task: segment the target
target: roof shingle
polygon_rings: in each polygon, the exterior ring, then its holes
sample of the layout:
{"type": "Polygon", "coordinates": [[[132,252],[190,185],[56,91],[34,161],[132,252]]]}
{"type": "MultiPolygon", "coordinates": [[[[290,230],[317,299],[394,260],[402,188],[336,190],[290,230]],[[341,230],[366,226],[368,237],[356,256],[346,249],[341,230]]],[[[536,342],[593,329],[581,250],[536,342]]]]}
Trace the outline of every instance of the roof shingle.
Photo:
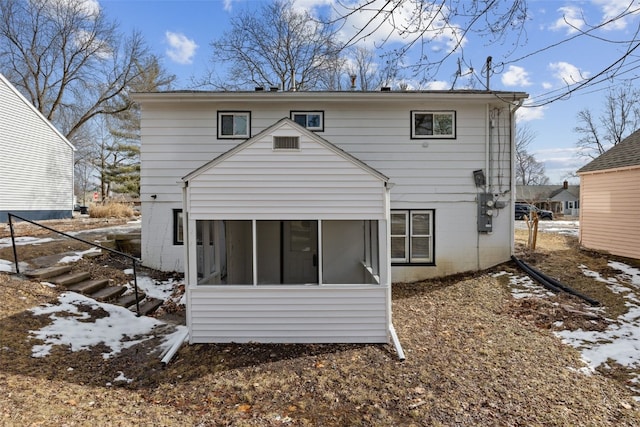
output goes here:
{"type": "Polygon", "coordinates": [[[640,129],[636,131],[595,159],[578,170],[577,173],[590,172],[634,166],[640,166],[640,129]]]}

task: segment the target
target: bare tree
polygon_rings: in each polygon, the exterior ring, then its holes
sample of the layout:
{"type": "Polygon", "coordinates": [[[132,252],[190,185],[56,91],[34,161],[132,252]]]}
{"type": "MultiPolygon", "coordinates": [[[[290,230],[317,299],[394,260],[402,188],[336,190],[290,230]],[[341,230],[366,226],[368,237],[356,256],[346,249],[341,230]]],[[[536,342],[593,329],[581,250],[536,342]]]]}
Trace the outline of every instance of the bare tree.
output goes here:
{"type": "Polygon", "coordinates": [[[527,152],[528,147],[537,135],[527,126],[517,126],[515,140],[515,161],[516,183],[522,185],[548,185],[549,179],[545,174],[544,164],[537,161],[534,156],[527,152]]]}
{"type": "Polygon", "coordinates": [[[224,33],[222,37],[211,43],[214,61],[228,64],[228,71],[225,77],[209,83],[221,89],[245,89],[249,86],[277,86],[284,90],[308,90],[317,88],[320,84],[321,77],[331,61],[335,59],[336,45],[333,34],[329,27],[311,18],[309,13],[294,9],[290,0],[279,0],[263,5],[258,9],[246,9],[230,20],[231,29],[224,33]]]}
{"type": "MultiPolygon", "coordinates": [[[[107,116],[106,124],[113,143],[105,147],[105,151],[109,154],[108,159],[112,161],[101,164],[107,170],[100,174],[102,180],[107,180],[112,191],[116,193],[138,196],[140,191],[140,107],[134,103],[131,108],[114,115],[107,116]]],[[[156,56],[151,56],[136,62],[136,66],[139,70],[138,77],[132,80],[125,91],[120,94],[115,102],[119,104],[129,103],[131,92],[144,92],[169,90],[176,76],[167,73],[156,56]]],[[[107,185],[102,182],[102,189],[107,185]]]]}
{"type": "Polygon", "coordinates": [[[580,155],[590,158],[595,158],[620,142],[627,136],[636,130],[640,124],[640,92],[629,85],[626,85],[610,90],[605,98],[603,114],[595,118],[590,109],[586,108],[580,111],[577,117],[579,125],[574,128],[575,132],[581,135],[576,145],[580,150],[580,155]]]}
{"type": "Polygon", "coordinates": [[[118,96],[140,72],[135,62],[148,54],[140,34],[135,33],[128,37],[122,37],[115,23],[109,22],[95,3],[82,0],[1,0],[0,5],[0,70],[34,105],[45,117],[51,121],[75,144],[82,143],[80,128],[97,116],[121,113],[131,107],[131,101],[118,96]]]}
{"type": "Polygon", "coordinates": [[[351,62],[349,67],[349,74],[355,76],[356,76],[358,86],[364,91],[373,90],[383,85],[380,76],[379,69],[374,51],[365,47],[359,46],[354,48],[351,62]]]}

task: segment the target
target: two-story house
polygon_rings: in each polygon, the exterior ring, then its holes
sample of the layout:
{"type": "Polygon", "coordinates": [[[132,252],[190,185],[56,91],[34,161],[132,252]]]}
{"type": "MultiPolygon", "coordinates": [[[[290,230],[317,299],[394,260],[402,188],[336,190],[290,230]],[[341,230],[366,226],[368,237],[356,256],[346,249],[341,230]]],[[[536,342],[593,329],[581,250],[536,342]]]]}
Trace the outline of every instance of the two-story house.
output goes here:
{"type": "Polygon", "coordinates": [[[386,342],[394,336],[391,320],[391,284],[484,269],[508,260],[513,250],[513,204],[515,196],[513,161],[514,114],[528,94],[520,92],[464,91],[374,92],[173,92],[136,94],[135,99],[142,106],[141,191],[142,213],[142,258],[145,265],[162,270],[185,271],[190,342],[386,342]]]}

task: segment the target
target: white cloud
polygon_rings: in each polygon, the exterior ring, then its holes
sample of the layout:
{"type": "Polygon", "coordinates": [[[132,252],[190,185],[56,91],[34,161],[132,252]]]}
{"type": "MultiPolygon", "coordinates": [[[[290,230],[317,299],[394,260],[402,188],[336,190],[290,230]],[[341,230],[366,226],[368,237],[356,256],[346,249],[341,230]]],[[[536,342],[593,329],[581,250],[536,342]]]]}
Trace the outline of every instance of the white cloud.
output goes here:
{"type": "MultiPolygon", "coordinates": [[[[391,2],[383,0],[373,0],[353,14],[354,3],[333,2],[332,6],[334,17],[350,16],[338,36],[344,41],[350,40],[360,31],[356,39],[364,35],[371,34],[358,43],[372,48],[383,43],[406,43],[419,33],[423,34],[425,41],[429,41],[429,49],[436,51],[440,49],[442,44],[450,51],[454,50],[459,46],[464,46],[467,42],[460,27],[448,24],[444,18],[448,11],[441,9],[439,5],[409,1],[399,2],[391,2]],[[422,4],[421,9],[417,9],[417,3],[422,4]]],[[[302,0],[302,1],[319,5],[326,4],[325,0],[302,0]]]]}
{"type": "Polygon", "coordinates": [[[567,6],[559,8],[557,11],[562,15],[556,20],[554,24],[550,26],[550,29],[555,30],[565,30],[567,34],[572,34],[578,32],[585,24],[582,9],[574,6],[567,6]]]}
{"type": "Polygon", "coordinates": [[[571,85],[580,82],[589,77],[590,73],[586,71],[581,70],[574,65],[566,62],[561,61],[554,63],[550,63],[549,66],[550,71],[552,72],[555,78],[559,80],[562,84],[567,85],[571,85]]]}
{"type": "MultiPolygon", "coordinates": [[[[630,7],[629,0],[592,0],[601,10],[603,15],[602,17],[603,23],[625,12],[630,7]]],[[[629,21],[633,19],[633,15],[637,15],[638,11],[635,14],[626,16],[622,18],[617,19],[603,28],[607,30],[623,30],[629,25],[629,21]]],[[[637,5],[633,4],[631,7],[637,9],[637,5]]]]}
{"type": "Polygon", "coordinates": [[[233,0],[224,0],[223,3],[223,9],[228,12],[229,12],[232,10],[232,6],[233,0]]]}
{"type": "Polygon", "coordinates": [[[297,10],[304,11],[308,11],[310,12],[314,10],[323,6],[333,6],[336,0],[294,0],[293,6],[297,10]]]}
{"type": "Polygon", "coordinates": [[[580,149],[575,147],[568,147],[564,148],[556,148],[536,150],[531,153],[536,159],[544,164],[545,168],[545,174],[549,177],[551,182],[556,183],[560,183],[569,176],[573,175],[578,169],[587,163],[587,159],[580,155],[580,149]]]}
{"type": "Polygon", "coordinates": [[[179,64],[191,64],[198,46],[195,42],[184,35],[184,34],[167,31],[165,35],[166,42],[170,45],[166,52],[170,59],[179,64]]]}
{"type": "Polygon", "coordinates": [[[523,106],[519,108],[516,112],[516,117],[518,122],[524,122],[541,119],[544,117],[544,113],[547,107],[528,107],[533,102],[530,100],[525,100],[523,106]]]}
{"type": "Polygon", "coordinates": [[[528,72],[522,67],[511,65],[508,69],[502,76],[501,80],[503,85],[508,87],[519,86],[530,86],[531,84],[528,72]]]}
{"type": "Polygon", "coordinates": [[[451,88],[451,84],[450,82],[442,81],[432,81],[425,84],[424,85],[424,89],[429,90],[447,90],[451,88]]]}

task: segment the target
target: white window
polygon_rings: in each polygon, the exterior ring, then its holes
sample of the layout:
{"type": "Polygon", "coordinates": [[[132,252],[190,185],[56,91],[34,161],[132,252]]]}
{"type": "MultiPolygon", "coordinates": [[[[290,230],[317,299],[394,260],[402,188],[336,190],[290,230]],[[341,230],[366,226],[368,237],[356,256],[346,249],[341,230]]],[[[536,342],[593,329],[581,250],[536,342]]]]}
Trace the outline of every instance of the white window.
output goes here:
{"type": "Polygon", "coordinates": [[[394,263],[433,263],[433,210],[394,210],[391,214],[391,261],[394,263]]]}
{"type": "Polygon", "coordinates": [[[218,112],[218,138],[250,138],[250,112],[218,112]]]}
{"type": "Polygon", "coordinates": [[[291,119],[298,124],[312,131],[323,131],[324,127],[324,113],[321,111],[291,111],[291,119]]]}
{"type": "Polygon", "coordinates": [[[436,139],[443,138],[452,139],[456,137],[456,122],[455,111],[411,111],[411,139],[436,139]]]}

